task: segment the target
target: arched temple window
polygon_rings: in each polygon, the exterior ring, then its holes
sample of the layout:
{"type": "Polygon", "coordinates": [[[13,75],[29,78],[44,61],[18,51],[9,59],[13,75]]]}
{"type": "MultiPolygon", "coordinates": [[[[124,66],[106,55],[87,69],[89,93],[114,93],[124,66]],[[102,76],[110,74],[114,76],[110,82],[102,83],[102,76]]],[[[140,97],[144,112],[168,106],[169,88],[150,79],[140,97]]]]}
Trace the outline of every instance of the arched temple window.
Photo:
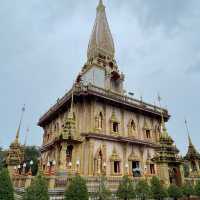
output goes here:
{"type": "Polygon", "coordinates": [[[115,112],[113,110],[110,121],[111,125],[111,134],[119,134],[119,121],[117,120],[115,112]]]}
{"type": "Polygon", "coordinates": [[[120,175],[122,173],[121,170],[121,159],[117,152],[115,147],[114,146],[112,154],[110,158],[111,166],[111,175],[120,175]]]}
{"type": "Polygon", "coordinates": [[[103,115],[101,111],[98,115],[97,113],[97,116],[95,118],[95,129],[97,130],[101,130],[103,127],[103,115]]]}
{"type": "Polygon", "coordinates": [[[66,165],[68,166],[70,166],[68,165],[72,163],[72,159],[73,147],[72,145],[68,145],[67,147],[66,154],[66,165]]]}
{"type": "Polygon", "coordinates": [[[119,129],[118,131],[118,123],[117,122],[113,122],[112,126],[112,130],[114,133],[118,133],[119,129]]]}
{"type": "Polygon", "coordinates": [[[94,158],[94,174],[98,175],[103,174],[105,174],[106,173],[105,168],[105,166],[104,166],[106,162],[105,154],[105,150],[103,146],[100,146],[97,151],[94,158]]]}
{"type": "Polygon", "coordinates": [[[103,127],[103,116],[102,112],[100,112],[99,117],[99,128],[102,129],[103,127]]]}
{"type": "Polygon", "coordinates": [[[101,149],[98,155],[97,164],[97,168],[98,174],[101,174],[103,170],[103,157],[101,149]]]}
{"type": "Polygon", "coordinates": [[[193,161],[195,160],[191,161],[191,170],[194,171],[192,172],[197,171],[197,167],[195,161],[193,161]]]}
{"type": "Polygon", "coordinates": [[[136,126],[134,120],[130,120],[129,124],[128,125],[128,134],[129,136],[133,136],[135,132],[136,128],[136,126]]]}
{"type": "Polygon", "coordinates": [[[149,139],[151,138],[151,133],[150,129],[145,130],[146,132],[146,138],[149,139]]]}

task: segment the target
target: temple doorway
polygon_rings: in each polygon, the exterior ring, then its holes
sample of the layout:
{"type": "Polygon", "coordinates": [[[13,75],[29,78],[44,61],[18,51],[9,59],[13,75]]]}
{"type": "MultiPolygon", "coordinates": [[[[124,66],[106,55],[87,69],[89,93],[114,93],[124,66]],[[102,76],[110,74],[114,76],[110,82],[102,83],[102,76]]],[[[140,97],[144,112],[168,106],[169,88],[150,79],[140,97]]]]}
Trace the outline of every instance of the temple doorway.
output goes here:
{"type": "Polygon", "coordinates": [[[140,167],[140,162],[138,161],[132,161],[132,172],[134,177],[140,177],[141,176],[140,167]]]}
{"type": "Polygon", "coordinates": [[[169,176],[170,184],[174,184],[178,186],[181,186],[181,176],[180,171],[178,167],[173,167],[169,168],[169,176]]]}
{"type": "Polygon", "coordinates": [[[72,157],[73,149],[73,145],[69,145],[67,146],[66,155],[66,164],[69,168],[71,164],[72,166],[72,157]]]}

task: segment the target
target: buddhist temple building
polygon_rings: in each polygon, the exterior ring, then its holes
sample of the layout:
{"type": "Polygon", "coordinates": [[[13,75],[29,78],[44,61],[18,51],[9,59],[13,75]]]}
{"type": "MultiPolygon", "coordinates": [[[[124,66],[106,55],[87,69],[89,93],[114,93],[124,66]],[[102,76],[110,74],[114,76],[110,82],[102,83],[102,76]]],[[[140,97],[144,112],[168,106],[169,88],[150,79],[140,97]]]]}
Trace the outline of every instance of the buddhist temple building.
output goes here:
{"type": "MultiPolygon", "coordinates": [[[[94,187],[99,185],[97,183],[98,177],[105,176],[110,190],[115,192],[123,176],[126,175],[134,182],[144,178],[149,180],[154,176],[158,176],[165,185],[175,184],[180,185],[184,183],[184,171],[183,167],[184,159],[179,156],[179,152],[172,138],[167,131],[166,124],[170,118],[169,112],[159,104],[158,106],[130,97],[125,91],[124,84],[125,76],[121,71],[116,61],[114,40],[111,33],[106,15],[106,10],[102,0],[99,1],[96,11],[96,17],[88,45],[87,54],[87,59],[84,64],[71,87],[65,95],[61,98],[45,113],[39,119],[38,124],[43,130],[43,139],[41,149],[41,156],[39,161],[40,169],[47,178],[49,182],[50,196],[62,199],[65,187],[70,177],[78,174],[85,178],[90,193],[95,191],[94,187]]],[[[191,175],[194,171],[199,173],[200,161],[200,156],[189,139],[189,147],[188,152],[185,158],[190,165],[191,175]]],[[[15,159],[15,164],[20,162],[23,155],[22,151],[18,142],[18,133],[15,142],[11,145],[8,159],[8,163],[15,159]]],[[[15,184],[19,189],[19,177],[15,184]]]]}
{"type": "Polygon", "coordinates": [[[10,173],[11,177],[16,170],[17,171],[18,166],[23,162],[24,158],[24,145],[21,145],[19,141],[20,130],[23,116],[24,108],[23,108],[18,128],[16,134],[16,136],[14,140],[11,144],[7,154],[6,160],[6,164],[10,173]]]}
{"type": "Polygon", "coordinates": [[[188,135],[188,142],[189,140],[188,150],[186,155],[184,159],[186,164],[188,164],[189,172],[189,177],[200,177],[200,155],[198,151],[196,149],[192,142],[190,135],[188,135]]]}
{"type": "MultiPolygon", "coordinates": [[[[75,82],[70,90],[52,107],[40,119],[38,125],[44,129],[43,144],[41,148],[41,166],[44,172],[47,173],[52,170],[58,175],[66,175],[77,172],[86,177],[92,177],[102,175],[109,177],[121,177],[126,174],[132,177],[141,177],[158,175],[160,169],[156,162],[150,161],[156,154],[162,133],[161,127],[163,118],[163,123],[167,122],[170,116],[167,110],[133,98],[128,97],[124,90],[124,82],[125,76],[120,71],[115,58],[115,47],[113,38],[109,27],[103,2],[100,0],[97,9],[96,18],[88,46],[87,55],[87,60],[77,77],[75,82]]],[[[174,153],[178,152],[175,149],[174,153]]]]}

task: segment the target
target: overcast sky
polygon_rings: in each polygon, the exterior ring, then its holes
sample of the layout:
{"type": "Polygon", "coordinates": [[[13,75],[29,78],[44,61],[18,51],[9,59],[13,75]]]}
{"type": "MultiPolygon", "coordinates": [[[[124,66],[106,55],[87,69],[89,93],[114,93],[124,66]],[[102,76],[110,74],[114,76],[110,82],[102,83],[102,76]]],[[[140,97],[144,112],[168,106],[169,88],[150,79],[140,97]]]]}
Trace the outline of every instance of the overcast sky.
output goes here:
{"type": "MultiPolygon", "coordinates": [[[[28,138],[28,144],[42,145],[42,129],[36,125],[39,118],[49,107],[55,103],[57,98],[62,96],[71,86],[73,81],[85,62],[88,43],[95,17],[96,7],[99,0],[44,0],[0,0],[0,7],[0,133],[0,146],[7,147],[14,138],[19,121],[22,105],[26,103],[26,110],[22,126],[20,138],[23,144],[26,130],[28,126],[30,130],[28,138]]],[[[163,99],[162,105],[167,107],[172,116],[167,126],[179,149],[185,154],[188,144],[186,131],[183,118],[188,118],[192,140],[198,150],[200,149],[200,119],[199,115],[200,107],[200,0],[128,0],[124,1],[118,0],[104,0],[108,19],[115,43],[116,51],[116,59],[120,69],[126,75],[125,84],[127,91],[132,91],[138,99],[142,95],[144,100],[153,103],[156,99],[156,93],[160,93],[163,99]]]]}

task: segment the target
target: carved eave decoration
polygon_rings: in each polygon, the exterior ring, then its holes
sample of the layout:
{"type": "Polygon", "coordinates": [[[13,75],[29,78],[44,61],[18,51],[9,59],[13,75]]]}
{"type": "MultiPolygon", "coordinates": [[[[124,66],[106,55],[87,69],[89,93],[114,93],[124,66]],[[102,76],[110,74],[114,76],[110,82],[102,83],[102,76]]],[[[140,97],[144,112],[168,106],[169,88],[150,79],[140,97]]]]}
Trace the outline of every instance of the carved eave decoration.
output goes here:
{"type": "Polygon", "coordinates": [[[192,171],[194,172],[190,172],[189,177],[192,178],[199,178],[200,176],[200,171],[192,171]]]}
{"type": "Polygon", "coordinates": [[[189,148],[188,146],[188,151],[185,157],[185,159],[189,161],[194,160],[199,160],[200,162],[200,154],[199,153],[194,146],[190,140],[189,148]]]}
{"type": "Polygon", "coordinates": [[[115,147],[114,146],[112,154],[110,158],[110,161],[121,161],[121,159],[117,152],[115,147]]]}
{"type": "Polygon", "coordinates": [[[149,127],[145,119],[144,124],[143,130],[149,130],[149,127]]]}
{"type": "Polygon", "coordinates": [[[110,121],[112,124],[114,122],[119,124],[120,123],[117,119],[115,111],[113,111],[111,116],[110,121]]]}
{"type": "Polygon", "coordinates": [[[141,159],[138,155],[137,156],[133,150],[132,151],[128,158],[128,161],[140,161],[141,159]]]}
{"type": "Polygon", "coordinates": [[[20,145],[18,142],[14,141],[10,146],[10,148],[8,152],[6,160],[6,164],[15,165],[17,165],[21,163],[23,159],[24,155],[24,146],[20,145]]]}
{"type": "Polygon", "coordinates": [[[104,143],[103,145],[101,144],[99,148],[97,150],[94,158],[97,160],[98,160],[99,153],[101,152],[102,154],[102,160],[105,161],[106,161],[106,146],[104,143]]]}

